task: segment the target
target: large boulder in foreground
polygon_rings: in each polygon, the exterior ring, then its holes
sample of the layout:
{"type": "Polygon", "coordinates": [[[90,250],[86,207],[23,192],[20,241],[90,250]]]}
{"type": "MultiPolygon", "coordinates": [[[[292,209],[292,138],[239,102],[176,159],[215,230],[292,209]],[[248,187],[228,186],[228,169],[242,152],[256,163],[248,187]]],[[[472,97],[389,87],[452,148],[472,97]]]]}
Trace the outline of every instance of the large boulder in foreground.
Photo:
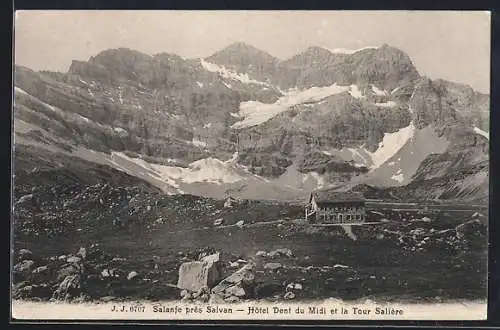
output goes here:
{"type": "Polygon", "coordinates": [[[212,288],[219,282],[222,276],[220,269],[220,259],[219,252],[205,257],[200,261],[184,262],[179,269],[179,277],[177,285],[178,289],[183,289],[194,292],[198,292],[204,288],[212,288]]]}
{"type": "Polygon", "coordinates": [[[250,264],[247,264],[240,269],[223,280],[216,286],[212,290],[212,294],[220,296],[225,300],[231,297],[243,298],[252,296],[254,291],[255,282],[255,276],[252,271],[254,265],[250,264]]]}

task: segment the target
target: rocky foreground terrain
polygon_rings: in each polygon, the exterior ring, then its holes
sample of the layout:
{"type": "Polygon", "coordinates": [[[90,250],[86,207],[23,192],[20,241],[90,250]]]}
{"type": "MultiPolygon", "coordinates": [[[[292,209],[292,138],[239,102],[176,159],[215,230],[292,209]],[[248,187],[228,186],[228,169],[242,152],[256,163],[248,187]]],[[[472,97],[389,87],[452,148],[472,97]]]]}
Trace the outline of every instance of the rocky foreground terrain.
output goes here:
{"type": "Polygon", "coordinates": [[[319,298],[430,301],[484,298],[486,293],[486,238],[487,218],[484,210],[446,209],[417,207],[412,210],[404,210],[370,207],[368,220],[379,224],[351,228],[355,237],[348,236],[342,228],[324,229],[307,225],[302,219],[303,205],[281,202],[210,199],[191,195],[165,195],[154,187],[118,171],[96,166],[90,168],[79,160],[78,164],[95,175],[83,175],[72,167],[72,171],[41,167],[36,171],[23,173],[21,164],[16,176],[14,216],[13,295],[15,299],[82,301],[130,300],[134,299],[233,302],[250,299],[315,299],[319,298]],[[210,274],[210,281],[195,275],[201,268],[210,274]]]}

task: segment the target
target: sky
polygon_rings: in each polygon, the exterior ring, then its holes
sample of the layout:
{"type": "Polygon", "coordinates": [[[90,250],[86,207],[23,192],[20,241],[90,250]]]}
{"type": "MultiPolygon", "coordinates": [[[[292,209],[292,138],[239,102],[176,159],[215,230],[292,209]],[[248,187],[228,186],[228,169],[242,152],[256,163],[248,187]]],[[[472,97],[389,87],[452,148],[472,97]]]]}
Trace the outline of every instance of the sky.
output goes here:
{"type": "Polygon", "coordinates": [[[67,71],[72,60],[87,60],[101,51],[112,48],[127,47],[150,55],[163,52],[174,53],[186,58],[206,57],[235,42],[245,42],[282,59],[287,59],[311,46],[321,46],[328,48],[358,49],[367,46],[380,46],[385,43],[405,51],[410,56],[419,73],[433,79],[440,78],[467,84],[479,91],[488,93],[490,84],[490,12],[437,11],[243,11],[17,11],[14,30],[15,40],[15,63],[36,70],[67,71]]]}

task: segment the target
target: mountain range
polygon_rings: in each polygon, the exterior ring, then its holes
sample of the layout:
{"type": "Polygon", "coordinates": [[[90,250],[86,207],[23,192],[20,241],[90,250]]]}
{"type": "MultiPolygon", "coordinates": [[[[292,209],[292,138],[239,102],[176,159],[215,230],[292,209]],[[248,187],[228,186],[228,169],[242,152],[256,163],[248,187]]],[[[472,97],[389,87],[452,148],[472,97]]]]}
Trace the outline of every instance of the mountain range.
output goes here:
{"type": "Polygon", "coordinates": [[[280,60],[265,52],[245,43],[235,43],[206,58],[186,59],[174,54],[163,53],[151,55],[124,48],[105,50],[85,61],[73,61],[67,73],[33,70],[15,65],[14,93],[15,175],[64,168],[65,173],[71,173],[72,164],[82,171],[82,164],[96,164],[114,169],[150,183],[168,194],[187,193],[218,198],[230,196],[254,199],[303,200],[313,189],[361,190],[367,197],[382,196],[388,199],[487,202],[489,178],[489,95],[478,92],[469,86],[440,79],[433,80],[420,74],[408,55],[400,49],[387,45],[351,50],[311,47],[287,60],[280,60]],[[62,156],[72,161],[60,161],[62,156]]]}

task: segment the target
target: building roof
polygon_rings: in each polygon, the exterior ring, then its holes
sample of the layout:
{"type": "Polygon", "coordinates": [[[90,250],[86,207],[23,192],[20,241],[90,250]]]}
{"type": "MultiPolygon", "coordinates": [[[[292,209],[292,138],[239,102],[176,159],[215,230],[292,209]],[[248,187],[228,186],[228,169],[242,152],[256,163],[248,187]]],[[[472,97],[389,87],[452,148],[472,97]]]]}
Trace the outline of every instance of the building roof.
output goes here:
{"type": "Polygon", "coordinates": [[[313,196],[317,204],[330,204],[346,202],[363,202],[365,197],[361,194],[356,192],[342,192],[331,190],[319,190],[311,193],[311,200],[313,196]]]}

